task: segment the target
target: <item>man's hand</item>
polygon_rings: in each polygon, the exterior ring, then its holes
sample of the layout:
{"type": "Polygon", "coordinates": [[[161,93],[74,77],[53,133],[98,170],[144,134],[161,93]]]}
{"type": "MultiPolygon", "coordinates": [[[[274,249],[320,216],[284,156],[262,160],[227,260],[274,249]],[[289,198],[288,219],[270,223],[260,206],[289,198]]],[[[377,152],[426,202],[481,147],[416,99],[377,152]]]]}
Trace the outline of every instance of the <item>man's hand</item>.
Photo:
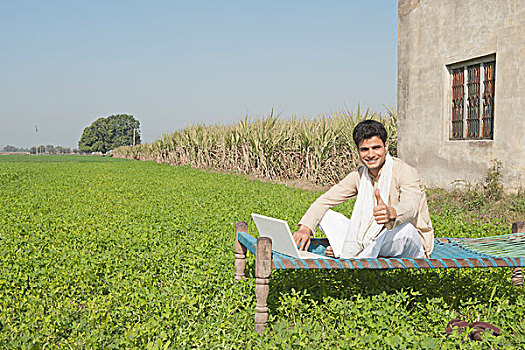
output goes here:
{"type": "Polygon", "coordinates": [[[294,232],[293,236],[294,238],[295,243],[299,250],[302,250],[307,251],[310,245],[310,238],[312,235],[312,231],[308,227],[304,225],[300,225],[300,227],[298,231],[294,232]]]}
{"type": "Polygon", "coordinates": [[[387,206],[381,198],[380,195],[379,189],[376,189],[374,193],[377,203],[377,205],[373,208],[373,212],[374,218],[378,224],[386,224],[390,221],[396,219],[397,215],[396,210],[392,207],[387,206]]]}

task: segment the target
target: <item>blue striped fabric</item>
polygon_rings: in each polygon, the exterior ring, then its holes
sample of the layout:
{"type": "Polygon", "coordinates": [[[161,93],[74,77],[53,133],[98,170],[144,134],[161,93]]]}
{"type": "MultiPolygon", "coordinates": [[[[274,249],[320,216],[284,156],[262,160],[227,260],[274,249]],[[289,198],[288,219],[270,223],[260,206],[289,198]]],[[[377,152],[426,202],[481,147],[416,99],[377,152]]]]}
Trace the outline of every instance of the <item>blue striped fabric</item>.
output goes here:
{"type": "MultiPolygon", "coordinates": [[[[447,238],[449,239],[436,239],[434,250],[430,259],[394,258],[362,259],[337,259],[326,257],[319,259],[298,259],[282,254],[272,251],[273,267],[275,269],[374,269],[415,268],[459,268],[512,267],[525,267],[525,257],[505,257],[493,256],[475,251],[461,245],[461,239],[447,238]]],[[[239,242],[245,246],[252,254],[256,255],[256,248],[257,240],[249,234],[241,231],[238,235],[239,242]]],[[[309,250],[318,254],[323,254],[326,247],[321,244],[321,240],[314,239],[309,250]]]]}

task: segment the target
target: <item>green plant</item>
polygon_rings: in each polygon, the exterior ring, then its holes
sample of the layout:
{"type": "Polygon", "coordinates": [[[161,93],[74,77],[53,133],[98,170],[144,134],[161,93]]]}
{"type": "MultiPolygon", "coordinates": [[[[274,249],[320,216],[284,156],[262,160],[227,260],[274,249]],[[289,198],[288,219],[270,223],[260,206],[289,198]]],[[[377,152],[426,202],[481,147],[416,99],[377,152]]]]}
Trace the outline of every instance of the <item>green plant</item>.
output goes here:
{"type": "Polygon", "coordinates": [[[509,207],[510,210],[516,212],[525,212],[525,191],[522,189],[520,189],[517,194],[512,201],[509,207]]]}
{"type": "Polygon", "coordinates": [[[491,161],[491,165],[488,169],[484,177],[480,183],[472,183],[461,180],[452,181],[453,188],[452,195],[457,198],[460,206],[469,210],[480,210],[492,205],[503,198],[504,194],[504,189],[501,182],[502,176],[501,172],[503,165],[501,161],[495,159],[491,161]]]}
{"type": "Polygon", "coordinates": [[[385,114],[364,111],[359,107],[355,114],[346,110],[338,111],[325,115],[319,115],[314,118],[300,118],[294,117],[283,119],[272,110],[267,117],[250,119],[246,117],[234,125],[192,125],[168,135],[150,144],[143,144],[133,147],[125,146],[115,149],[113,153],[119,157],[147,160],[153,160],[174,165],[189,165],[196,168],[204,168],[231,171],[237,173],[277,180],[304,180],[321,185],[338,182],[358,165],[358,156],[352,138],[352,131],[356,124],[365,119],[382,120],[389,134],[389,150],[392,155],[397,155],[397,114],[390,106],[385,114]]]}
{"type": "Polygon", "coordinates": [[[491,200],[498,200],[502,198],[503,192],[503,185],[501,184],[501,180],[502,176],[501,171],[503,167],[503,163],[497,159],[493,159],[489,168],[482,183],[483,192],[486,199],[491,200]]]}

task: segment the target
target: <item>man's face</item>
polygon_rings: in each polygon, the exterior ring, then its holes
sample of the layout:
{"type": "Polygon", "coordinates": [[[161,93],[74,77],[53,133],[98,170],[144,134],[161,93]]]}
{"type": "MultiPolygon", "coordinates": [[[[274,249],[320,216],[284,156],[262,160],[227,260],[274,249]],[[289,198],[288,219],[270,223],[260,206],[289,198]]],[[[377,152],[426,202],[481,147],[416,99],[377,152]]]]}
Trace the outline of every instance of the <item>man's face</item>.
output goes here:
{"type": "Polygon", "coordinates": [[[362,140],[359,145],[358,150],[360,159],[363,163],[370,171],[371,175],[377,176],[377,175],[384,164],[388,150],[388,142],[384,143],[378,136],[374,136],[371,138],[362,140]]]}

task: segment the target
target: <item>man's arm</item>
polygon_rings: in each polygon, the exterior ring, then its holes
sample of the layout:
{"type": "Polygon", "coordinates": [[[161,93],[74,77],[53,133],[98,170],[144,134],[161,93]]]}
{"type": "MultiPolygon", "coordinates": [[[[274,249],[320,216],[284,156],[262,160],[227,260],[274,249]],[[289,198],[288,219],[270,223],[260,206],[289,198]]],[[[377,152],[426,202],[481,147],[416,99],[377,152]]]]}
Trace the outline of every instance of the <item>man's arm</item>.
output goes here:
{"type": "Polygon", "coordinates": [[[329,209],[340,204],[348,199],[356,196],[359,183],[359,173],[357,169],[345,177],[345,178],[322,195],[311,205],[299,223],[299,230],[294,233],[294,239],[300,250],[307,250],[310,244],[310,237],[312,237],[318,224],[328,209],[329,209]]]}

